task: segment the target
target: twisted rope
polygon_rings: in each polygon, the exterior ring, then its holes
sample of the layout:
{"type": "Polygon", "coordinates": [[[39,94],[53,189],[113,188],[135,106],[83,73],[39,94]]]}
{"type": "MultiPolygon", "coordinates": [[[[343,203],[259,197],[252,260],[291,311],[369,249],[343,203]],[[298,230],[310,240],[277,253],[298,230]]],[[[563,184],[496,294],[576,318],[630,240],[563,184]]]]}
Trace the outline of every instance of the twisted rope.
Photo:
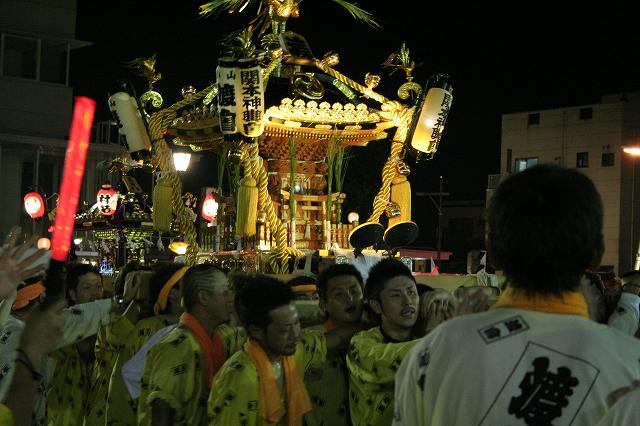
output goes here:
{"type": "Polygon", "coordinates": [[[396,102],[390,102],[384,105],[390,110],[389,114],[397,127],[395,134],[392,141],[390,155],[383,167],[382,176],[382,184],[380,189],[374,200],[374,207],[372,215],[367,220],[367,222],[378,222],[380,217],[384,212],[389,203],[391,194],[391,185],[394,178],[399,174],[396,166],[402,159],[402,153],[409,130],[415,107],[407,108],[396,102]]]}
{"type": "Polygon", "coordinates": [[[246,155],[243,156],[245,169],[245,173],[248,173],[256,180],[259,193],[258,203],[260,209],[264,210],[266,214],[267,224],[275,238],[276,242],[275,252],[267,262],[273,273],[288,273],[288,259],[290,255],[297,256],[301,256],[305,253],[297,249],[287,246],[287,238],[286,227],[278,217],[275,210],[273,203],[268,191],[268,180],[267,173],[262,160],[259,156],[259,147],[257,142],[243,145],[246,155]]]}
{"type": "Polygon", "coordinates": [[[355,90],[356,90],[370,98],[375,100],[383,104],[388,103],[389,99],[375,92],[370,88],[359,83],[349,78],[337,71],[333,69],[320,60],[315,60],[315,66],[327,74],[350,87],[355,90]]]}
{"type": "Polygon", "coordinates": [[[181,233],[186,237],[188,245],[186,256],[186,264],[191,267],[195,262],[197,253],[199,249],[196,230],[186,211],[186,207],[182,201],[182,194],[181,181],[175,169],[171,152],[163,136],[177,115],[177,111],[195,101],[204,97],[212,91],[217,89],[217,84],[214,84],[195,94],[189,99],[184,99],[165,109],[156,112],[151,115],[149,123],[150,127],[151,138],[153,142],[153,155],[158,161],[159,168],[165,175],[170,182],[173,189],[172,194],[172,208],[176,215],[176,222],[181,233]]]}

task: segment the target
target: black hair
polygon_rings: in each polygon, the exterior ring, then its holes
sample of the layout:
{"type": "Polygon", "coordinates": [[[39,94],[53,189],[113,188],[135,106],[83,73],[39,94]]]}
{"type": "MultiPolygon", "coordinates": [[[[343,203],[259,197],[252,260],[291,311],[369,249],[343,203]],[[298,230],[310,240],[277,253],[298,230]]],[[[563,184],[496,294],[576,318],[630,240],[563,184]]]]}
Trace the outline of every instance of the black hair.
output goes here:
{"type": "Polygon", "coordinates": [[[184,309],[188,312],[197,302],[198,295],[199,291],[204,290],[212,291],[216,280],[216,276],[220,274],[225,277],[225,273],[213,265],[211,264],[198,264],[188,269],[181,280],[181,292],[184,303],[184,309]]]}
{"type": "Polygon", "coordinates": [[[137,271],[143,269],[141,265],[138,260],[133,260],[124,265],[122,269],[118,273],[114,281],[113,286],[114,293],[117,294],[122,295],[124,288],[125,280],[127,275],[131,272],[137,271]]]}
{"type": "Polygon", "coordinates": [[[304,275],[300,275],[292,278],[287,281],[287,283],[290,287],[294,287],[300,285],[310,285],[308,284],[316,285],[316,279],[313,277],[308,276],[304,275]]]}
{"type": "Polygon", "coordinates": [[[597,273],[590,271],[585,271],[584,273],[585,277],[589,280],[590,284],[596,288],[600,294],[600,295],[604,295],[605,291],[604,283],[603,282],[601,278],[597,273]]]}
{"type": "Polygon", "coordinates": [[[102,276],[98,268],[94,265],[77,262],[73,262],[66,265],[66,277],[65,290],[66,296],[70,304],[74,303],[71,297],[70,292],[72,291],[76,292],[80,277],[90,273],[93,273],[99,276],[102,281],[102,276]]]}
{"type": "Polygon", "coordinates": [[[371,300],[380,300],[379,296],[384,289],[385,284],[390,280],[398,276],[405,276],[409,278],[415,283],[415,279],[410,271],[405,264],[394,258],[386,258],[374,264],[370,271],[365,285],[366,299],[371,300]]]}
{"type": "Polygon", "coordinates": [[[554,165],[539,165],[512,175],[500,184],[491,198],[488,210],[488,242],[490,256],[497,269],[502,269],[511,285],[531,293],[548,294],[577,289],[581,276],[603,250],[603,206],[598,192],[590,179],[578,171],[554,165]]]}
{"type": "MultiPolygon", "coordinates": [[[[163,287],[173,274],[183,267],[181,264],[169,261],[159,261],[151,267],[152,274],[150,279],[149,298],[151,303],[155,303],[163,287]]],[[[160,312],[164,314],[168,311],[170,301],[168,301],[164,311],[160,312]]]]}
{"type": "Polygon", "coordinates": [[[351,264],[332,264],[321,272],[319,277],[317,286],[319,297],[324,300],[326,300],[329,280],[339,276],[354,276],[362,288],[363,284],[363,280],[362,276],[356,267],[351,264]]]}
{"type": "Polygon", "coordinates": [[[429,285],[416,283],[416,287],[417,289],[418,295],[422,295],[424,293],[435,291],[435,288],[434,288],[430,286],[429,285]]]}
{"type": "Polygon", "coordinates": [[[287,305],[293,301],[294,297],[293,291],[289,285],[277,279],[262,275],[257,275],[246,280],[243,285],[238,294],[238,313],[241,321],[247,328],[252,325],[256,326],[263,330],[265,330],[271,322],[270,311],[282,306],[287,305]]]}

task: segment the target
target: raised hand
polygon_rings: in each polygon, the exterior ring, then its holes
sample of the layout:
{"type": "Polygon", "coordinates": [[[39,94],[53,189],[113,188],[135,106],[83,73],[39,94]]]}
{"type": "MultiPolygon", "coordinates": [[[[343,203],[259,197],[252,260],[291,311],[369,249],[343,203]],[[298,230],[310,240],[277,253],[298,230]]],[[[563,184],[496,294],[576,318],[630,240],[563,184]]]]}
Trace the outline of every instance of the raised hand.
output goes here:
{"type": "Polygon", "coordinates": [[[3,299],[15,289],[20,282],[41,272],[46,269],[46,265],[42,264],[35,266],[30,265],[36,263],[46,254],[46,250],[38,249],[24,259],[21,259],[27,250],[33,247],[39,237],[33,235],[24,243],[18,247],[14,248],[18,237],[20,233],[21,228],[16,226],[12,228],[5,240],[0,257],[0,300],[3,299]]]}

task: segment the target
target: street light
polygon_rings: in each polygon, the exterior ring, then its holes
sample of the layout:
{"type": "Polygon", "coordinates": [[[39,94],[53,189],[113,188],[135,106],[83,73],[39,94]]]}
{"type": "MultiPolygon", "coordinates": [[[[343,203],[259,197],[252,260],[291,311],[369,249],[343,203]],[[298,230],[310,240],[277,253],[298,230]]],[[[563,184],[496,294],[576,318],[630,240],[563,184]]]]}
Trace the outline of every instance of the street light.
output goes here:
{"type": "Polygon", "coordinates": [[[174,152],[173,155],[174,164],[176,171],[180,172],[184,172],[188,169],[191,158],[191,154],[184,152],[174,152]]]}
{"type": "Polygon", "coordinates": [[[640,156],[640,146],[624,146],[623,148],[623,152],[624,152],[631,155],[635,157],[640,156]]]}
{"type": "MultiPolygon", "coordinates": [[[[631,202],[631,246],[633,247],[635,232],[634,233],[635,211],[634,207],[635,201],[635,178],[636,158],[640,156],[640,145],[630,145],[626,146],[623,146],[623,152],[630,155],[632,158],[632,179],[631,202]]],[[[633,269],[636,270],[640,269],[640,240],[636,251],[633,269]]]]}

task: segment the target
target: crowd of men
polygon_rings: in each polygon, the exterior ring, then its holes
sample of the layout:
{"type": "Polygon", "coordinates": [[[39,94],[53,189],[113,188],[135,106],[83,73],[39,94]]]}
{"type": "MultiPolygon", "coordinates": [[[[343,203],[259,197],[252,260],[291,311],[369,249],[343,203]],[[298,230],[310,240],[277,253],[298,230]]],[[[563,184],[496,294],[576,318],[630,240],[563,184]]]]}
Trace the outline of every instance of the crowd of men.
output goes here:
{"type": "Polygon", "coordinates": [[[106,297],[100,272],[89,264],[69,263],[66,269],[66,299],[44,304],[47,290],[42,281],[45,266],[32,266],[44,253],[28,254],[34,238],[15,248],[19,229],[12,230],[0,254],[0,368],[0,424],[65,425],[368,425],[640,425],[640,342],[637,337],[640,317],[640,271],[625,273],[619,286],[605,285],[595,272],[605,250],[602,233],[603,207],[593,183],[579,171],[543,164],[512,175],[498,187],[488,207],[486,244],[492,266],[504,273],[505,284],[498,286],[491,279],[485,288],[462,288],[453,293],[419,284],[411,271],[396,258],[384,258],[364,274],[350,264],[334,264],[321,271],[313,285],[285,282],[274,276],[223,271],[208,263],[191,266],[159,262],[149,269],[133,262],[123,267],[114,283],[114,297],[106,297]],[[303,308],[315,291],[318,309],[324,314],[319,320],[303,308]]]}

